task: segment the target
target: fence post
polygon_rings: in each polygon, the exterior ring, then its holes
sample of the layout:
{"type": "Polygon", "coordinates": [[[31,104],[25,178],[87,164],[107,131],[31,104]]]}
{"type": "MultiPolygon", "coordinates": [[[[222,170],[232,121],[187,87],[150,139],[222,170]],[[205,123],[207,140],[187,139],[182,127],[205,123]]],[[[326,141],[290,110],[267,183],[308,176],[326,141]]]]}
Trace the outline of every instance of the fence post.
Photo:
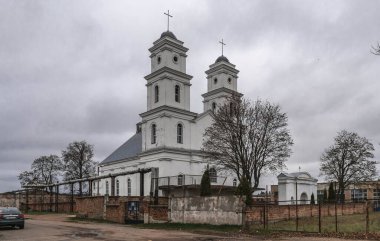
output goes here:
{"type": "Polygon", "coordinates": [[[26,188],[26,206],[25,213],[28,213],[29,199],[29,190],[30,189],[26,188]]]}
{"type": "Polygon", "coordinates": [[[59,199],[58,201],[59,197],[59,186],[57,183],[56,187],[56,191],[55,204],[56,207],[54,208],[56,209],[55,212],[58,213],[58,211],[59,203],[58,205],[59,199]]]}
{"type": "Polygon", "coordinates": [[[44,200],[44,189],[40,189],[40,204],[41,202],[40,207],[40,212],[44,211],[43,210],[44,200]]]}
{"type": "Polygon", "coordinates": [[[321,233],[321,204],[322,203],[318,202],[318,206],[319,210],[318,209],[319,217],[319,221],[318,219],[319,223],[319,233],[321,233]]]}
{"type": "Polygon", "coordinates": [[[73,212],[74,210],[74,183],[71,183],[71,198],[70,211],[73,212]]]}
{"type": "Polygon", "coordinates": [[[297,205],[298,202],[296,197],[296,231],[298,231],[298,203],[297,205]]]}
{"type": "Polygon", "coordinates": [[[53,186],[49,186],[50,196],[50,201],[49,199],[50,205],[50,212],[53,212],[53,186]]]}
{"type": "Polygon", "coordinates": [[[369,231],[369,210],[368,199],[366,202],[366,233],[370,232],[369,231]]]}
{"type": "Polygon", "coordinates": [[[337,200],[335,200],[335,227],[337,233],[338,231],[338,227],[337,212],[337,200]]]}
{"type": "Polygon", "coordinates": [[[269,227],[269,205],[266,205],[266,229],[270,228],[269,227]]]}
{"type": "Polygon", "coordinates": [[[266,202],[264,202],[264,206],[263,217],[264,229],[266,229],[266,202]]]}

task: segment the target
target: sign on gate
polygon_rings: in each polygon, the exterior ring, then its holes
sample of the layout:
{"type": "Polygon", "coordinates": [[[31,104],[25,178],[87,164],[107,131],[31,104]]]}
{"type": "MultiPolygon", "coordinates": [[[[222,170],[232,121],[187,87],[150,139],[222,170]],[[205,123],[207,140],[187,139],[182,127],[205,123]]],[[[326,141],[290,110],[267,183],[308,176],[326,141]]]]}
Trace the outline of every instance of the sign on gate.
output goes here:
{"type": "Polygon", "coordinates": [[[129,201],[124,205],[126,205],[125,222],[126,224],[130,224],[143,223],[143,219],[140,219],[140,202],[138,201],[129,201]]]}

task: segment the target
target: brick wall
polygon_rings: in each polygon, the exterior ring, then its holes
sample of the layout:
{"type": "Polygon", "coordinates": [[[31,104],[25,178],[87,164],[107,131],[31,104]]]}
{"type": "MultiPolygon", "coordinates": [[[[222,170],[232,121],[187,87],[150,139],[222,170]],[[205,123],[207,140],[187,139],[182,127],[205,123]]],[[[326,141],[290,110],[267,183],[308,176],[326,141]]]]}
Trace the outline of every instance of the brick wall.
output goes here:
{"type": "MultiPolygon", "coordinates": [[[[311,217],[319,215],[319,205],[298,205],[297,210],[295,205],[269,205],[266,210],[268,219],[270,221],[275,221],[286,220],[295,218],[298,211],[298,217],[311,217]]],[[[336,204],[336,211],[337,215],[362,214],[366,212],[366,203],[348,203],[344,204],[336,204]]],[[[264,215],[264,206],[253,206],[251,207],[247,207],[245,213],[246,214],[245,219],[246,222],[262,222],[264,215]]],[[[321,206],[321,216],[335,216],[335,204],[325,204],[321,206]]]]}
{"type": "MultiPolygon", "coordinates": [[[[121,223],[125,223],[126,216],[130,219],[135,219],[134,213],[129,213],[127,209],[128,205],[128,202],[135,201],[139,201],[139,211],[137,215],[138,220],[144,220],[144,214],[149,212],[149,204],[151,201],[150,199],[138,196],[130,197],[132,196],[114,196],[108,197],[99,196],[95,197],[82,197],[76,199],[78,216],[99,219],[103,219],[114,222],[121,223]]],[[[167,205],[164,204],[167,203],[167,200],[159,198],[159,203],[164,203],[160,206],[165,206],[166,210],[164,208],[160,209],[152,209],[152,215],[157,219],[164,219],[165,213],[166,212],[166,221],[167,219],[167,205]]]]}
{"type": "Polygon", "coordinates": [[[149,220],[145,222],[152,223],[158,223],[167,222],[169,221],[168,214],[169,208],[168,210],[168,205],[149,205],[148,209],[149,215],[149,220]]]}
{"type": "Polygon", "coordinates": [[[78,216],[83,217],[85,217],[97,219],[103,219],[104,205],[104,197],[102,196],[97,196],[95,197],[80,197],[76,198],[76,210],[78,214],[78,216]]]}
{"type": "Polygon", "coordinates": [[[233,225],[242,225],[243,218],[241,210],[245,206],[241,198],[234,196],[213,196],[209,197],[187,197],[183,198],[177,197],[171,198],[169,206],[170,210],[169,215],[170,222],[183,223],[204,223],[218,225],[226,224],[233,225]]]}

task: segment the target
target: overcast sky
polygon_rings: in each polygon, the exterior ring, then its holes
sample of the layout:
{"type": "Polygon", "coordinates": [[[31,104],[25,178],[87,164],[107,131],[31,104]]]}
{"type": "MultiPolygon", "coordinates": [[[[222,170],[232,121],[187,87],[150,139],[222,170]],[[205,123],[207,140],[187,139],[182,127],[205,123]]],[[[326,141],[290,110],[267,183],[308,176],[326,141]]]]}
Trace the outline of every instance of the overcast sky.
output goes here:
{"type": "Polygon", "coordinates": [[[150,62],[148,49],[166,28],[166,19],[163,13],[169,9],[173,16],[170,27],[175,34],[189,49],[187,61],[187,73],[193,75],[191,91],[191,110],[200,113],[203,109],[201,94],[205,93],[207,88],[205,70],[222,54],[218,41],[222,39],[227,43],[224,53],[239,71],[238,90],[252,100],[259,98],[280,104],[283,111],[288,114],[290,130],[294,140],[293,153],[287,164],[288,172],[297,171],[299,166],[318,178],[319,172],[319,159],[325,148],[332,144],[337,132],[345,128],[368,138],[375,146],[376,161],[380,156],[380,57],[370,54],[370,47],[380,41],[380,1],[314,1],[250,1],[94,1],[46,1],[22,0],[14,1],[0,0],[0,192],[19,189],[18,173],[28,170],[33,160],[40,156],[54,154],[59,155],[71,141],[85,140],[95,146],[95,161],[101,161],[131,136],[135,130],[135,125],[140,119],[138,114],[146,111],[146,81],[143,77],[150,73],[150,62]]]}

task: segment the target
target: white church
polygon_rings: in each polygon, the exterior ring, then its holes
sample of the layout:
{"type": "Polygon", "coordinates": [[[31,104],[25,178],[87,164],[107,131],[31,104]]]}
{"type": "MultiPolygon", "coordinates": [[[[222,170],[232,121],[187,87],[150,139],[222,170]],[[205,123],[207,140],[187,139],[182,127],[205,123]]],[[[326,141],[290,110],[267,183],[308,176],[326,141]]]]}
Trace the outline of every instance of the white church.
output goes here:
{"type": "Polygon", "coordinates": [[[227,97],[233,94],[242,96],[237,90],[238,71],[235,67],[223,54],[212,63],[207,71],[207,92],[203,94],[203,113],[191,112],[190,107],[191,75],[186,73],[186,62],[188,48],[169,30],[162,33],[159,39],[155,41],[150,49],[151,73],[145,76],[147,92],[147,110],[140,114],[141,122],[137,123],[136,133],[98,165],[99,176],[142,169],[151,168],[151,172],[141,173],[137,172],[129,175],[122,175],[113,179],[107,178],[93,184],[93,193],[99,195],[142,196],[150,195],[154,192],[161,196],[170,194],[176,190],[182,190],[185,185],[188,192],[198,192],[196,188],[200,183],[202,174],[209,164],[212,187],[221,186],[232,189],[238,185],[236,178],[232,174],[218,173],[216,168],[207,160],[201,151],[205,129],[212,124],[213,116],[213,111],[225,102],[227,97]]]}

